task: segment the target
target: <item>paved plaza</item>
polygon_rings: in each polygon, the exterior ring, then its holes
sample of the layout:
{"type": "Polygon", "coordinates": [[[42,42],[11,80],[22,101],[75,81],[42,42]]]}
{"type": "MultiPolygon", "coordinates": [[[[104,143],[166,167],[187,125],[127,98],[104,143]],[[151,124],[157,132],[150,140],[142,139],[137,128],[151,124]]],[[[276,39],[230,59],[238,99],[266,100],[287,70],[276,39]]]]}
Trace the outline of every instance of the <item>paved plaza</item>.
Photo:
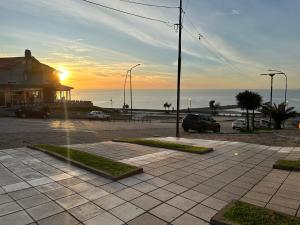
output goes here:
{"type": "Polygon", "coordinates": [[[233,199],[239,199],[257,205],[300,217],[300,172],[292,172],[271,169],[276,160],[285,158],[300,159],[300,148],[294,148],[270,147],[261,145],[233,142],[190,139],[162,138],[168,140],[202,146],[213,147],[216,151],[203,155],[199,155],[169,150],[123,143],[104,142],[100,143],[72,145],[72,148],[79,149],[144,168],[144,173],[115,182],[70,165],[38,151],[22,148],[0,150],[0,225],[24,225],[28,224],[67,225],[79,224],[92,225],[163,225],[167,224],[178,225],[207,225],[213,215],[233,199]]]}

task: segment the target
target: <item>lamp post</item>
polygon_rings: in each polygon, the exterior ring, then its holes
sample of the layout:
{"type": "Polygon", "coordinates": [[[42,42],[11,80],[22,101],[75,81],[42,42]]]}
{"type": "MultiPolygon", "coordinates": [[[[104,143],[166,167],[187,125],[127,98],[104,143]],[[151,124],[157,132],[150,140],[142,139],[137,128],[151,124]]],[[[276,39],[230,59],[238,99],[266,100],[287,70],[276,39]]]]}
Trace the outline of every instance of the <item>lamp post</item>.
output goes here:
{"type": "Polygon", "coordinates": [[[269,70],[267,71],[276,72],[277,74],[281,74],[285,76],[285,99],[284,97],[285,107],[287,104],[287,95],[288,83],[288,79],[287,74],[281,71],[277,70],[269,70]]]}
{"type": "Polygon", "coordinates": [[[130,67],[132,68],[128,70],[130,78],[130,92],[131,106],[131,119],[132,121],[133,113],[133,106],[132,91],[132,70],[137,67],[141,65],[142,64],[138,64],[136,65],[132,67],[130,67]]]}
{"type": "Polygon", "coordinates": [[[126,95],[125,97],[126,93],[126,86],[128,74],[129,70],[128,69],[125,76],[124,87],[124,98],[123,109],[125,109],[126,101],[126,95]]]}
{"type": "MultiPolygon", "coordinates": [[[[272,108],[273,104],[273,84],[274,76],[278,74],[282,74],[278,72],[272,72],[274,73],[262,74],[259,75],[263,76],[270,76],[271,80],[271,85],[270,100],[270,105],[272,108]]],[[[271,112],[270,115],[270,127],[272,127],[272,121],[271,112]]]]}

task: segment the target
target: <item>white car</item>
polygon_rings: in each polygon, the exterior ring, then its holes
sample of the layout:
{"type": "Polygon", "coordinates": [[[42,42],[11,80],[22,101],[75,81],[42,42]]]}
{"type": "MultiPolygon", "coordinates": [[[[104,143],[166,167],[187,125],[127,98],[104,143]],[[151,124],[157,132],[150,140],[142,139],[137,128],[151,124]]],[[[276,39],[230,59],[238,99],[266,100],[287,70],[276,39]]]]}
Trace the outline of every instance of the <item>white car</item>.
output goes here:
{"type": "Polygon", "coordinates": [[[91,120],[108,120],[110,119],[110,115],[104,113],[100,111],[93,111],[89,113],[88,114],[88,119],[91,120]]]}
{"type": "MultiPolygon", "coordinates": [[[[244,119],[239,119],[232,122],[232,128],[235,129],[245,129],[247,127],[246,120],[244,119]]],[[[255,127],[256,128],[268,128],[270,123],[269,121],[262,119],[260,120],[256,120],[254,121],[255,127]]],[[[249,118],[250,128],[252,125],[252,120],[253,119],[249,118]]]]}
{"type": "Polygon", "coordinates": [[[246,126],[246,120],[244,119],[238,119],[232,122],[232,129],[236,129],[240,130],[238,129],[242,129],[246,128],[247,124],[246,126]]]}

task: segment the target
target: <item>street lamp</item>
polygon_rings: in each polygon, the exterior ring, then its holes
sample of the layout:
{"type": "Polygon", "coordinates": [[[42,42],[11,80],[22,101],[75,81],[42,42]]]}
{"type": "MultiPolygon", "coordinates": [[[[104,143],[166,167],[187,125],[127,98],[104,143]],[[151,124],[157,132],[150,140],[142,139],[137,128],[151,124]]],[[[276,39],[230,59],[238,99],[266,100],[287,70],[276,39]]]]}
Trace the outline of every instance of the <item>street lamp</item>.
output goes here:
{"type": "MultiPolygon", "coordinates": [[[[276,72],[272,72],[274,73],[262,74],[259,75],[263,76],[270,76],[271,80],[271,85],[270,100],[270,105],[272,108],[273,102],[273,80],[275,75],[280,74],[282,73],[276,72]]],[[[272,121],[271,112],[270,115],[270,128],[272,125],[272,121]]]]}
{"type": "Polygon", "coordinates": [[[277,74],[281,74],[285,76],[285,82],[286,80],[285,87],[285,98],[284,103],[285,101],[285,107],[287,104],[287,96],[288,82],[287,74],[281,71],[275,70],[267,70],[271,72],[276,72],[277,74]]]}
{"type": "Polygon", "coordinates": [[[141,65],[142,64],[138,64],[136,65],[132,67],[130,67],[132,68],[128,70],[130,78],[130,92],[131,106],[131,119],[132,121],[133,113],[133,105],[132,101],[133,103],[132,98],[132,70],[137,67],[141,65]]]}

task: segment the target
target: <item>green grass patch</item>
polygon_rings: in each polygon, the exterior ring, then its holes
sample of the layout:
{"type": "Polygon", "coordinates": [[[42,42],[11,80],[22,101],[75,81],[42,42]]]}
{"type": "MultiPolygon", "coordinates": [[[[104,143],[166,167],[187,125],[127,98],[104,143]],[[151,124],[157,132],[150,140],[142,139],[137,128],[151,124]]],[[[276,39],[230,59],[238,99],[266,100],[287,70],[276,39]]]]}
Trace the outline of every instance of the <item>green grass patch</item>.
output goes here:
{"type": "Polygon", "coordinates": [[[222,216],[230,222],[237,223],[241,225],[300,225],[300,218],[298,218],[274,211],[269,209],[263,208],[239,201],[235,201],[226,208],[222,216]]]}
{"type": "Polygon", "coordinates": [[[148,146],[153,147],[164,148],[168,149],[175,150],[192,153],[201,154],[202,154],[213,151],[213,149],[211,148],[201,147],[189,145],[181,144],[174,142],[165,141],[155,140],[146,139],[136,138],[126,138],[124,139],[118,139],[113,141],[118,142],[122,142],[136,144],[148,146]]]}
{"type": "Polygon", "coordinates": [[[278,160],[273,166],[273,168],[278,169],[287,170],[291,170],[300,171],[300,160],[278,160]]]}
{"type": "Polygon", "coordinates": [[[82,165],[87,167],[93,170],[98,171],[104,175],[110,176],[109,178],[119,179],[131,174],[135,174],[139,173],[138,171],[142,172],[142,169],[134,166],[122,163],[106,158],[96,155],[78,150],[72,149],[65,147],[51,145],[43,144],[32,146],[33,148],[47,152],[55,156],[59,156],[65,159],[71,160],[82,165]]]}

